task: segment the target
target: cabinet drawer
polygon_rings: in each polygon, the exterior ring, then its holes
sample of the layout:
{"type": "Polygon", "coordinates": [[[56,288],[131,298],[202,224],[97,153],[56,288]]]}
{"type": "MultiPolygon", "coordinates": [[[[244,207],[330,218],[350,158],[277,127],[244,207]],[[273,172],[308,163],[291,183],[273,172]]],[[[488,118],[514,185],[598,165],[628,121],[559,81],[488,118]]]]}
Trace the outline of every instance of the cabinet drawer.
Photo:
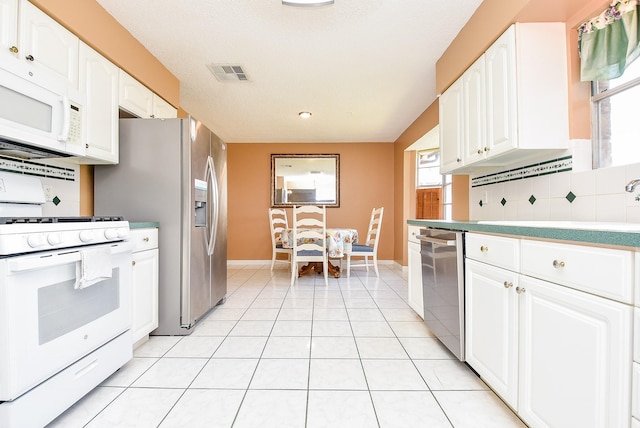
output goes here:
{"type": "Polygon", "coordinates": [[[144,228],[142,229],[134,229],[130,231],[130,240],[133,244],[133,252],[143,251],[146,250],[156,248],[158,247],[158,228],[144,228]]]}
{"type": "Polygon", "coordinates": [[[519,239],[472,233],[466,233],[466,257],[482,262],[507,269],[515,271],[519,269],[520,262],[519,239]]]}
{"type": "Polygon", "coordinates": [[[420,242],[417,237],[420,233],[421,226],[417,226],[409,225],[408,228],[408,241],[420,244],[420,242]]]}
{"type": "Polygon", "coordinates": [[[576,245],[522,240],[521,244],[522,266],[521,272],[526,275],[544,279],[573,288],[616,300],[625,303],[633,304],[633,268],[634,262],[633,255],[630,251],[591,247],[576,245]]]}

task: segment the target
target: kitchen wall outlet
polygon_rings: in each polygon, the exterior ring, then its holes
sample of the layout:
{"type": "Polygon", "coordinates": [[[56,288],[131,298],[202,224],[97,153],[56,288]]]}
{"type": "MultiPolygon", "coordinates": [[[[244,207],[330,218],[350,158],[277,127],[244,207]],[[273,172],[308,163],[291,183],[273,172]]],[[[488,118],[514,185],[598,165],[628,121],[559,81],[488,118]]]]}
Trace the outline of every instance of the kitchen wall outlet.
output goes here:
{"type": "Polygon", "coordinates": [[[53,191],[52,186],[48,185],[44,185],[43,187],[45,196],[45,200],[50,203],[53,199],[53,191]]]}

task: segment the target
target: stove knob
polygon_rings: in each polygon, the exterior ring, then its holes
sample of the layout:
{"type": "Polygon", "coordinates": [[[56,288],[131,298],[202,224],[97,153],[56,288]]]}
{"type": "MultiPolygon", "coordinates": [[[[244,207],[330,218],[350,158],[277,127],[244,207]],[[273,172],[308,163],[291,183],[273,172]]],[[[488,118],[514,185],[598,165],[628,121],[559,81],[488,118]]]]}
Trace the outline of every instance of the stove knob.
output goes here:
{"type": "Polygon", "coordinates": [[[47,240],[50,245],[55,246],[59,245],[62,241],[62,237],[60,233],[51,233],[47,235],[47,240]]]}
{"type": "Polygon", "coordinates": [[[82,230],[79,234],[79,239],[83,242],[89,242],[93,240],[94,240],[94,238],[93,231],[89,230],[82,230]]]}
{"type": "Polygon", "coordinates": [[[40,234],[36,234],[28,236],[27,241],[28,245],[33,248],[41,247],[42,246],[46,244],[44,237],[44,235],[40,234]]]}
{"type": "Polygon", "coordinates": [[[114,229],[107,229],[104,231],[104,235],[106,239],[111,240],[118,238],[118,234],[116,230],[114,229]]]}

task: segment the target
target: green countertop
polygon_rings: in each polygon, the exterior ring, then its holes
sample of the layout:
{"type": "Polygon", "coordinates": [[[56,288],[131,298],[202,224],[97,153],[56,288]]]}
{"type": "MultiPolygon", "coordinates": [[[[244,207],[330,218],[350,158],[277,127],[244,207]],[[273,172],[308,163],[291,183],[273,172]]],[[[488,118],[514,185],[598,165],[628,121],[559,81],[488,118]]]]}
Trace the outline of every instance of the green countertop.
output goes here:
{"type": "Polygon", "coordinates": [[[565,228],[519,226],[511,225],[482,224],[475,221],[419,220],[407,220],[407,224],[411,225],[461,231],[482,232],[517,236],[560,240],[609,245],[632,247],[640,248],[640,232],[630,232],[603,230],[589,230],[565,228]]]}
{"type": "Polygon", "coordinates": [[[159,228],[159,222],[130,222],[129,225],[130,229],[153,228],[159,228]]]}

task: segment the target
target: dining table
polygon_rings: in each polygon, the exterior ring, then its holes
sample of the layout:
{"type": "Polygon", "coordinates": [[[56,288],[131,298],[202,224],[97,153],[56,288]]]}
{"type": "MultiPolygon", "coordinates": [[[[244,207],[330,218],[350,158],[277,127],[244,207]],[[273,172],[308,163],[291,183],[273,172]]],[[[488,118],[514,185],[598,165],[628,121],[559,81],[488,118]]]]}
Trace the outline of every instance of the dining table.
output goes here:
{"type": "MultiPolygon", "coordinates": [[[[354,228],[327,228],[326,233],[328,257],[331,259],[341,259],[346,254],[351,253],[352,245],[358,243],[358,231],[354,228]]],[[[286,228],[281,233],[281,240],[283,248],[293,248],[293,228],[286,228]]],[[[322,263],[317,263],[311,262],[301,268],[298,275],[303,275],[313,270],[318,273],[322,273],[322,263]]],[[[340,278],[340,267],[328,262],[328,269],[329,273],[336,278],[340,278]]]]}

